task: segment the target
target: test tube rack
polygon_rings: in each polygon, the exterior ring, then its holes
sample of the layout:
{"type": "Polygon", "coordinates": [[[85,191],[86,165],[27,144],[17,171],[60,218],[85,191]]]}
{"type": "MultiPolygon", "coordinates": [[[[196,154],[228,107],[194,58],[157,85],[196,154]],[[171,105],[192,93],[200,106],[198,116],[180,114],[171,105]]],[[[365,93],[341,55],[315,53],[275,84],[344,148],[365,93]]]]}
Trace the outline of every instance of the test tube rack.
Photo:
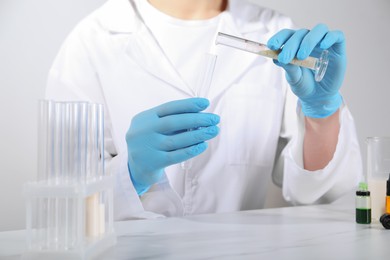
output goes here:
{"type": "Polygon", "coordinates": [[[37,181],[24,184],[24,191],[26,206],[27,251],[22,255],[22,259],[90,259],[100,254],[117,242],[113,226],[113,176],[104,172],[104,112],[103,105],[85,102],[59,102],[48,100],[41,100],[39,106],[38,141],[38,176],[37,181]]]}

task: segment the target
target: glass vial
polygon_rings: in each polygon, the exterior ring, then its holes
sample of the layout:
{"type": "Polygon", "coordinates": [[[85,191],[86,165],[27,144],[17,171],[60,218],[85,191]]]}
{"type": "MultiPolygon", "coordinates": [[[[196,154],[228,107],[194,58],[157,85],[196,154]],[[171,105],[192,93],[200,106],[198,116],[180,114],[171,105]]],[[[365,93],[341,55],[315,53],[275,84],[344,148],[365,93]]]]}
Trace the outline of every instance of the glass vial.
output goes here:
{"type": "Polygon", "coordinates": [[[367,183],[359,183],[359,188],[356,192],[356,223],[363,224],[370,224],[371,222],[371,202],[370,191],[368,191],[367,183]]]}

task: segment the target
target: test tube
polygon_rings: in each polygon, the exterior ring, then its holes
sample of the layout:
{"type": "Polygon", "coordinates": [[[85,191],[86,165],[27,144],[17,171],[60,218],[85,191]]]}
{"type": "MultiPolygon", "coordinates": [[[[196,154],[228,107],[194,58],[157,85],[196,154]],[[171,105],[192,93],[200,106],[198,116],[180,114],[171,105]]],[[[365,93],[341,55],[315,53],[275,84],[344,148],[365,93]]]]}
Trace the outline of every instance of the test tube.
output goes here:
{"type": "Polygon", "coordinates": [[[67,141],[69,156],[68,166],[69,171],[67,175],[71,183],[83,183],[85,180],[87,160],[87,151],[88,133],[87,129],[88,125],[88,102],[69,102],[65,104],[69,107],[69,114],[67,124],[67,131],[69,131],[69,138],[67,141]]]}
{"type": "Polygon", "coordinates": [[[54,166],[54,170],[53,174],[54,178],[54,182],[57,186],[59,184],[63,174],[62,169],[63,171],[63,149],[64,145],[63,140],[63,133],[64,129],[63,124],[64,123],[63,118],[63,104],[59,102],[55,102],[55,110],[54,133],[54,162],[53,160],[54,166]]]}
{"type": "Polygon", "coordinates": [[[99,159],[99,175],[100,177],[104,177],[105,172],[104,171],[104,166],[105,168],[104,161],[105,163],[104,156],[104,108],[102,104],[99,104],[98,115],[98,123],[97,127],[98,131],[98,142],[97,146],[99,159]]]}
{"type": "MultiPolygon", "coordinates": [[[[50,160],[52,140],[52,127],[51,127],[54,108],[54,102],[49,100],[40,100],[39,103],[38,126],[38,154],[37,152],[38,160],[37,181],[42,182],[46,182],[49,180],[50,172],[50,160]]],[[[39,248],[43,248],[47,246],[47,241],[49,229],[48,226],[49,222],[48,222],[50,215],[48,211],[48,198],[37,198],[37,205],[33,205],[37,207],[36,211],[38,224],[37,231],[38,229],[37,238],[37,245],[39,248]]]]}
{"type": "Polygon", "coordinates": [[[52,102],[47,100],[42,100],[39,102],[38,127],[38,154],[37,152],[38,160],[37,181],[43,181],[48,179],[48,171],[49,139],[49,132],[50,134],[49,125],[50,122],[49,117],[51,110],[52,102]]]}
{"type": "MultiPolygon", "coordinates": [[[[231,47],[252,53],[260,55],[266,57],[271,58],[276,60],[281,50],[272,50],[268,48],[266,44],[261,43],[238,37],[219,32],[218,33],[215,43],[231,47]]],[[[315,73],[315,79],[317,82],[321,81],[326,71],[328,65],[329,59],[327,50],[323,50],[319,58],[313,57],[311,56],[303,60],[299,60],[295,58],[289,63],[292,64],[307,68],[313,70],[315,73]]]]}
{"type": "Polygon", "coordinates": [[[71,183],[77,183],[78,166],[80,162],[80,151],[79,147],[80,143],[79,141],[80,137],[80,128],[79,130],[80,122],[79,108],[80,104],[78,102],[74,102],[69,104],[69,131],[69,167],[68,165],[69,171],[69,178],[71,183]]]}
{"type": "MultiPolygon", "coordinates": [[[[97,128],[97,138],[98,166],[98,172],[99,178],[103,178],[105,176],[104,153],[104,108],[102,104],[98,104],[97,119],[98,117],[97,128]]],[[[100,192],[99,197],[99,234],[102,235],[106,232],[106,196],[105,192],[100,192]]]]}
{"type": "Polygon", "coordinates": [[[209,93],[212,80],[214,72],[217,56],[214,54],[209,53],[205,53],[203,59],[203,65],[198,76],[196,88],[196,96],[199,97],[206,97],[209,93]]]}
{"type": "Polygon", "coordinates": [[[49,184],[54,184],[55,176],[55,155],[56,119],[56,102],[49,100],[40,100],[39,103],[38,135],[38,173],[37,180],[46,182],[49,184]]]}
{"type": "MultiPolygon", "coordinates": [[[[40,100],[39,103],[38,126],[38,173],[37,180],[48,183],[50,178],[51,161],[52,134],[52,127],[54,107],[54,102],[47,100],[40,100]]],[[[38,247],[43,249],[48,247],[49,229],[50,220],[49,205],[49,198],[38,199],[38,209],[37,211],[39,224],[38,224],[40,232],[38,234],[38,247]]]]}
{"type": "MultiPolygon", "coordinates": [[[[199,97],[203,96],[206,97],[209,93],[212,80],[216,62],[217,56],[214,54],[209,53],[205,53],[202,64],[203,64],[199,73],[196,86],[196,96],[199,97]]],[[[181,168],[184,170],[189,170],[192,166],[192,159],[183,162],[181,162],[181,168]]],[[[187,131],[191,131],[195,129],[190,129],[187,131]]]]}
{"type": "Polygon", "coordinates": [[[76,173],[77,177],[76,178],[78,183],[87,183],[87,162],[88,156],[87,158],[88,150],[88,123],[89,125],[88,118],[88,103],[80,102],[78,105],[78,129],[77,136],[78,142],[77,147],[78,157],[77,169],[76,173]]]}
{"type": "MultiPolygon", "coordinates": [[[[104,174],[104,142],[103,138],[104,134],[103,123],[104,118],[103,109],[103,105],[101,104],[91,103],[88,108],[88,134],[87,175],[88,181],[95,181],[101,179],[104,174]]],[[[94,237],[104,233],[104,218],[105,212],[102,192],[99,192],[92,194],[86,198],[86,235],[89,237],[94,237]]]]}
{"type": "Polygon", "coordinates": [[[101,235],[105,233],[106,231],[106,220],[107,202],[107,191],[103,191],[105,192],[100,192],[99,213],[99,234],[101,235]]]}
{"type": "Polygon", "coordinates": [[[103,138],[104,134],[103,123],[103,105],[94,103],[89,105],[88,118],[88,152],[87,157],[88,161],[87,168],[88,179],[93,180],[99,179],[103,177],[104,167],[104,149],[103,138]]]}

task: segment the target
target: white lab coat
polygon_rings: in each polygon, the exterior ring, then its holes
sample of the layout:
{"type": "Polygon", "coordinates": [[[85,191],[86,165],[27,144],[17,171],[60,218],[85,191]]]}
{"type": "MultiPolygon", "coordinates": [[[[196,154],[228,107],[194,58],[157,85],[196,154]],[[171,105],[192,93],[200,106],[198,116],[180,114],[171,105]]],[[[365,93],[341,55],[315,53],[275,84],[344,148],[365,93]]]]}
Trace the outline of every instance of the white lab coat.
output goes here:
{"type": "MultiPolygon", "coordinates": [[[[210,141],[207,151],[195,158],[191,169],[185,173],[178,164],[166,168],[166,176],[148,192],[139,199],[129,177],[125,136],[133,116],[142,111],[172,100],[185,99],[194,95],[167,61],[134,10],[134,3],[124,0],[110,0],[80,23],[67,38],[50,70],[46,97],[58,100],[84,100],[103,103],[105,107],[105,143],[107,172],[116,175],[114,213],[116,219],[140,218],[164,215],[169,216],[254,209],[263,208],[266,196],[268,181],[272,174],[274,182],[282,185],[284,198],[294,204],[320,203],[333,200],[355,186],[362,171],[360,152],[353,120],[346,106],[341,110],[341,128],[337,147],[333,160],[322,170],[311,172],[302,169],[302,143],[304,131],[303,118],[296,100],[284,78],[284,72],[268,59],[219,45],[215,50],[218,57],[211,89],[207,96],[211,104],[208,111],[221,116],[219,136],[210,141]]],[[[242,1],[230,1],[229,11],[223,13],[220,31],[264,42],[280,29],[292,26],[290,19],[273,11],[242,1]]]]}

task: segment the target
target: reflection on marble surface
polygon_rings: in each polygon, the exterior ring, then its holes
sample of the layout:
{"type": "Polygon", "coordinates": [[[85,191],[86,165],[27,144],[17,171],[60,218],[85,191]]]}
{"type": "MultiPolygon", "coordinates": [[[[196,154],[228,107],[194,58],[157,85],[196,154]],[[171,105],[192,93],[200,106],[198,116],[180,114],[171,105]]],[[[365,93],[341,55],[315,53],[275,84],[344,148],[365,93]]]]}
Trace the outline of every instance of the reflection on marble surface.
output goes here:
{"type": "Polygon", "coordinates": [[[341,205],[325,205],[321,206],[299,207],[272,209],[234,213],[190,216],[183,218],[172,218],[147,221],[143,220],[117,223],[118,245],[102,255],[100,259],[303,259],[383,259],[390,251],[386,246],[390,238],[390,232],[387,232],[378,225],[357,225],[354,221],[354,208],[346,209],[341,205]]]}
{"type": "MultiPolygon", "coordinates": [[[[280,208],[217,214],[189,216],[181,218],[172,218],[148,220],[137,220],[115,223],[118,240],[117,244],[101,255],[97,259],[266,259],[349,259],[353,260],[366,259],[387,259],[390,254],[390,231],[383,229],[380,224],[360,225],[355,223],[354,204],[348,203],[311,206],[280,208]]],[[[17,252],[21,253],[21,246],[24,232],[20,231],[0,233],[0,259],[18,259],[17,252]],[[7,243],[8,251],[2,251],[7,243]],[[13,245],[8,242],[9,237],[13,241],[13,245]]]]}

